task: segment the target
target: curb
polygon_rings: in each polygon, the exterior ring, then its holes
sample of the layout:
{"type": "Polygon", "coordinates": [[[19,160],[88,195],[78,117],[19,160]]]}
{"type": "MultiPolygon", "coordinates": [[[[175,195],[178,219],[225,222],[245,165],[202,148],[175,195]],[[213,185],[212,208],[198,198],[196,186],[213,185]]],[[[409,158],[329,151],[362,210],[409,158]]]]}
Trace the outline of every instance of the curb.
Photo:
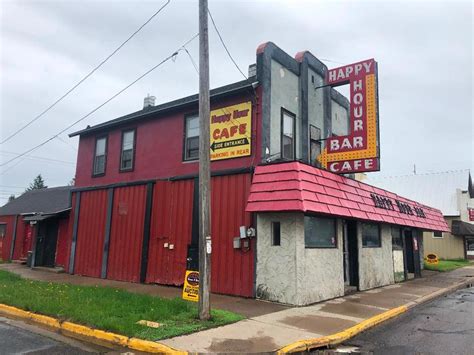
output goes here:
{"type": "Polygon", "coordinates": [[[474,278],[470,278],[455,285],[441,289],[404,305],[389,310],[365,320],[355,325],[340,332],[317,338],[302,340],[289,344],[276,351],[276,354],[283,354],[308,351],[317,348],[337,345],[357,335],[362,332],[374,327],[382,323],[398,316],[417,306],[424,304],[434,299],[445,295],[474,283],[474,278]]]}
{"type": "Polygon", "coordinates": [[[91,328],[86,326],[66,321],[61,321],[55,318],[38,314],[0,303],[0,314],[9,317],[31,322],[59,332],[67,336],[109,347],[119,346],[143,352],[165,354],[189,354],[185,351],[180,351],[160,343],[156,342],[133,338],[109,332],[91,328]]]}

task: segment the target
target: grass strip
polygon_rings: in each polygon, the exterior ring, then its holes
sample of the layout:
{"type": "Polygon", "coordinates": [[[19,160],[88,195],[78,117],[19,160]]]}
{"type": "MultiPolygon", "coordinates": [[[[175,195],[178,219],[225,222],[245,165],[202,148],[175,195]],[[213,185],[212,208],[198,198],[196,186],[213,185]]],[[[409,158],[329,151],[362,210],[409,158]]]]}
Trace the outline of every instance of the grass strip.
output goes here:
{"type": "Polygon", "coordinates": [[[434,264],[426,263],[426,261],[424,265],[427,270],[437,271],[444,272],[454,270],[468,265],[471,263],[467,260],[461,259],[456,259],[454,260],[439,260],[438,264],[434,264]]]}
{"type": "Polygon", "coordinates": [[[6,304],[37,313],[52,316],[57,318],[128,336],[148,340],[158,340],[194,332],[239,321],[245,317],[234,313],[222,310],[212,310],[212,319],[208,321],[200,321],[197,317],[197,305],[178,298],[170,299],[133,293],[109,287],[89,286],[78,286],[70,284],[28,280],[7,271],[0,270],[0,303],[6,304]],[[151,328],[135,323],[140,320],[146,320],[161,323],[160,328],[151,328]]]}

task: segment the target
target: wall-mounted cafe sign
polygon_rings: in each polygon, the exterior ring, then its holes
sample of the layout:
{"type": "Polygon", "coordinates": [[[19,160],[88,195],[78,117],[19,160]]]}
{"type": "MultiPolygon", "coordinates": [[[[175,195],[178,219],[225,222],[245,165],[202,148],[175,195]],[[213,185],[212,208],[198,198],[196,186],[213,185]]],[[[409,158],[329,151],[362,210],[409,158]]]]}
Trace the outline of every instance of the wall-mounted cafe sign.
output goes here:
{"type": "Polygon", "coordinates": [[[371,193],[370,195],[374,203],[375,207],[395,211],[395,205],[399,212],[404,214],[411,215],[416,215],[417,217],[426,218],[426,217],[422,208],[415,206],[411,206],[407,203],[396,200],[394,204],[390,198],[377,195],[378,194],[371,193]]]}

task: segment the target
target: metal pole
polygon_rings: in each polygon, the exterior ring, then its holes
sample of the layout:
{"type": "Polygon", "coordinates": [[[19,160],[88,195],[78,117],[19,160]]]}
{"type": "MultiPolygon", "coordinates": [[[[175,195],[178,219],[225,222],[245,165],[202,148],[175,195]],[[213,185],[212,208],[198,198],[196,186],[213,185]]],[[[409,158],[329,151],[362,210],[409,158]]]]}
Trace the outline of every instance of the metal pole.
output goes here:
{"type": "Polygon", "coordinates": [[[200,128],[199,137],[199,271],[200,275],[199,296],[199,318],[202,320],[208,320],[210,316],[209,290],[211,277],[210,273],[211,265],[211,247],[210,224],[210,112],[209,89],[209,57],[208,34],[208,4],[207,0],[199,0],[199,130],[200,128]]]}

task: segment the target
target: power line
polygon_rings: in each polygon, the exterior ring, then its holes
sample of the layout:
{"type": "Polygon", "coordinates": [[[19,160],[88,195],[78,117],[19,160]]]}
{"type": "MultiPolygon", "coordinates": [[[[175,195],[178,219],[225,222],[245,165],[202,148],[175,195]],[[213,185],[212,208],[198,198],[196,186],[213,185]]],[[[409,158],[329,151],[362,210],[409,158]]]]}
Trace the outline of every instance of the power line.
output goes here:
{"type": "Polygon", "coordinates": [[[4,169],[0,172],[0,176],[4,175],[9,171],[17,166],[25,160],[26,160],[26,157],[24,157],[18,161],[10,166],[4,169]]]}
{"type": "Polygon", "coordinates": [[[235,66],[245,79],[248,80],[248,78],[242,71],[232,56],[225,43],[217,27],[215,22],[209,9],[208,10],[209,16],[213,25],[214,29],[215,29],[222,44],[229,57],[235,66]]]}
{"type": "Polygon", "coordinates": [[[197,74],[199,75],[199,70],[196,63],[195,62],[193,58],[187,48],[183,46],[183,48],[187,54],[197,74]]]}
{"type": "Polygon", "coordinates": [[[78,149],[63,139],[59,136],[57,136],[56,139],[57,139],[63,143],[68,146],[72,149],[77,152],[78,150],[78,149]]]}
{"type": "Polygon", "coordinates": [[[1,145],[8,141],[40,118],[55,106],[66,97],[93,74],[113,56],[128,42],[139,32],[156,16],[169,4],[171,0],[167,0],[167,2],[150,17],[134,32],[123,42],[108,56],[103,60],[95,67],[84,77],[52,104],[38,115],[31,120],[19,129],[11,134],[6,138],[0,142],[1,145]]]}
{"type": "Polygon", "coordinates": [[[118,96],[140,80],[144,77],[149,74],[156,69],[166,62],[173,58],[177,56],[178,54],[183,48],[185,46],[199,36],[199,33],[198,33],[177,49],[177,50],[141,75],[136,79],[111,97],[84,116],[83,116],[54,135],[48,139],[13,158],[4,163],[0,164],[1,167],[17,159],[26,155],[39,148],[43,146],[54,139],[61,134],[68,130],[94,113],[118,96]]]}
{"type": "MultiPolygon", "coordinates": [[[[68,164],[75,164],[75,162],[61,160],[50,158],[38,156],[29,155],[25,155],[25,158],[30,159],[32,159],[41,160],[54,162],[68,164]]],[[[21,155],[18,153],[7,151],[0,151],[0,154],[21,155]]]]}

